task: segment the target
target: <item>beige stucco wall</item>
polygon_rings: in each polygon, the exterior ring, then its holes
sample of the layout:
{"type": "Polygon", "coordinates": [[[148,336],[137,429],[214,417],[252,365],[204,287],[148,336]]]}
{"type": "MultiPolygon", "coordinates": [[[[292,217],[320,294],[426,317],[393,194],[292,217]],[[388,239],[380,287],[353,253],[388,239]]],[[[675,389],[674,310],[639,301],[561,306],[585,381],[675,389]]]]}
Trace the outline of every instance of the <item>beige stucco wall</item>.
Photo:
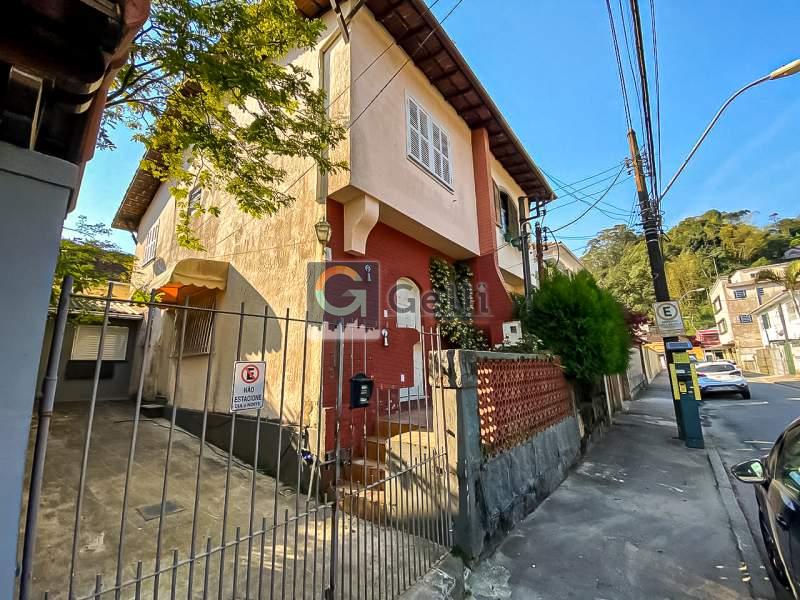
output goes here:
{"type": "MultiPolygon", "coordinates": [[[[140,223],[136,256],[140,260],[144,251],[142,243],[155,222],[159,222],[156,260],[139,267],[133,278],[135,286],[143,288],[159,274],[183,258],[196,257],[230,262],[227,289],[216,296],[216,308],[237,313],[244,301],[245,312],[262,315],[266,307],[273,319],[268,319],[266,352],[267,370],[267,417],[276,418],[281,396],[282,349],[288,344],[285,389],[285,419],[294,423],[300,422],[301,389],[305,390],[303,423],[316,423],[320,376],[321,341],[318,329],[294,322],[287,324],[282,320],[288,307],[292,318],[303,319],[307,309],[307,263],[324,260],[322,248],[316,238],[314,225],[325,213],[325,205],[318,200],[322,183],[311,159],[276,160],[286,170],[286,186],[296,198],[295,203],[272,216],[255,219],[239,211],[229,196],[220,191],[204,190],[202,201],[204,206],[219,206],[223,212],[218,219],[206,214],[195,218],[194,229],[205,248],[205,252],[186,250],[177,245],[175,230],[178,209],[167,184],[162,185],[140,223]],[[307,334],[305,380],[301,377],[303,366],[303,340],[307,334]]],[[[323,79],[330,84],[329,97],[334,97],[347,87],[349,80],[349,46],[343,43],[332,16],[327,15],[328,30],[314,51],[293,53],[290,60],[309,71],[317,85],[321,85],[320,65],[325,65],[334,74],[323,79]]],[[[215,412],[228,412],[239,319],[238,314],[220,314],[216,321],[215,356],[211,362],[210,407],[215,412]]],[[[146,391],[173,400],[176,360],[170,356],[175,334],[175,313],[174,309],[161,311],[154,322],[153,351],[146,391]]],[[[208,355],[184,358],[180,378],[178,407],[202,410],[208,360],[208,355]]],[[[260,359],[263,318],[246,317],[243,322],[241,359],[260,359]]],[[[331,109],[331,114],[344,119],[349,113],[349,94],[343,93],[331,109]]],[[[349,150],[346,141],[343,149],[333,149],[333,158],[347,160],[349,150]]]]}
{"type": "Polygon", "coordinates": [[[760,348],[763,344],[756,315],[753,315],[753,323],[743,324],[739,322],[739,315],[750,314],[760,306],[756,288],[763,288],[764,292],[760,303],[766,302],[783,290],[782,286],[770,282],[754,283],[749,277],[749,270],[742,276],[741,272],[735,273],[730,279],[743,283],[729,283],[725,280],[717,280],[711,290],[712,306],[715,299],[720,298],[721,310],[714,315],[716,323],[725,318],[729,330],[725,333],[720,332],[720,339],[721,345],[735,343],[737,348],[760,348]],[[746,290],[747,298],[737,299],[734,294],[734,290],[746,290]]]}
{"type": "MultiPolygon", "coordinates": [[[[522,253],[518,248],[506,243],[499,226],[496,223],[496,230],[498,253],[498,263],[506,276],[510,274],[513,278],[509,278],[515,285],[523,281],[522,253]]],[[[515,210],[518,206],[518,198],[525,194],[513,178],[497,160],[492,158],[492,177],[499,188],[507,193],[514,204],[515,210]]],[[[531,254],[532,273],[535,268],[535,262],[531,254]]],[[[533,248],[533,241],[530,246],[533,248]]]]}
{"type": "MultiPolygon", "coordinates": [[[[462,249],[463,256],[478,254],[477,219],[470,128],[413,63],[409,62],[351,128],[351,185],[381,201],[381,220],[386,220],[393,209],[411,221],[426,228],[428,234],[447,239],[462,249]],[[413,97],[450,136],[453,180],[452,192],[407,156],[406,95],[413,97]]],[[[351,91],[352,116],[355,120],[409,57],[364,7],[351,24],[352,77],[354,81],[351,91]],[[378,55],[392,46],[363,76],[358,77],[378,55]]],[[[390,224],[418,238],[424,234],[398,219],[390,224]]],[[[335,194],[337,190],[331,186],[330,191],[335,194]]]]}

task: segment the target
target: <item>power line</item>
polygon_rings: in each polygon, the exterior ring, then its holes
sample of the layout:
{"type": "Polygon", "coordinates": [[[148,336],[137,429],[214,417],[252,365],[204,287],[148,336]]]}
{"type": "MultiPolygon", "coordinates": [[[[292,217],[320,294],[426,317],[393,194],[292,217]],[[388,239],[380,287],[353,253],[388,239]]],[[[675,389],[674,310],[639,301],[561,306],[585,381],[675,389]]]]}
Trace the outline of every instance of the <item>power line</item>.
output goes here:
{"type": "MultiPolygon", "coordinates": [[[[660,91],[660,85],[659,66],[657,44],[656,21],[655,0],[650,0],[651,24],[652,43],[655,83],[656,109],[656,122],[657,144],[657,165],[654,161],[653,169],[656,169],[657,178],[656,182],[660,181],[662,173],[661,158],[661,128],[660,91]]],[[[654,189],[654,196],[656,200],[656,207],[658,210],[658,200],[660,197],[660,189],[654,189]]]]}
{"type": "MultiPolygon", "coordinates": [[[[593,175],[580,179],[573,182],[556,187],[553,188],[553,191],[557,191],[566,187],[570,187],[575,185],[595,178],[606,173],[613,171],[619,168],[624,162],[624,160],[614,165],[609,168],[599,172],[593,175]]],[[[604,181],[609,178],[599,180],[604,181]]]]}
{"type": "Polygon", "coordinates": [[[650,166],[649,170],[652,192],[656,193],[658,186],[656,167],[656,159],[654,139],[652,126],[651,107],[647,77],[645,51],[638,0],[630,0],[632,19],[634,30],[634,37],[641,90],[642,94],[641,98],[644,115],[644,134],[650,166]]]}
{"type": "Polygon", "coordinates": [[[599,202],[608,194],[613,187],[617,180],[624,170],[624,166],[617,174],[617,176],[614,181],[597,200],[593,203],[577,217],[571,221],[564,225],[555,229],[554,232],[560,231],[572,225],[581,219],[591,210],[596,207],[599,202]]]}
{"type": "MultiPolygon", "coordinates": [[[[587,198],[591,200],[595,199],[595,196],[604,192],[604,190],[599,190],[597,191],[579,195],[580,190],[575,190],[558,198],[567,198],[572,197],[576,199],[547,209],[548,214],[553,211],[569,206],[578,202],[588,203],[587,198]]],[[[618,211],[621,216],[627,216],[629,214],[622,208],[607,202],[601,202],[610,209],[618,211]]],[[[621,185],[632,178],[629,176],[624,179],[620,180],[613,184],[613,186],[621,185]]],[[[613,215],[609,215],[608,213],[603,213],[612,218],[613,215]]],[[[606,179],[616,178],[613,176],[606,179]]],[[[602,212],[604,210],[597,208],[602,212]]]]}
{"type": "MultiPolygon", "coordinates": [[[[384,84],[356,117],[350,121],[345,131],[349,131],[375,102],[382,93],[392,82],[404,68],[408,65],[436,31],[433,27],[423,40],[419,42],[418,46],[400,66],[396,70],[386,83],[384,84]]],[[[312,170],[317,166],[313,164],[297,177],[286,189],[283,193],[285,193],[300,181],[312,170]]],[[[447,13],[446,13],[439,23],[441,26],[463,2],[465,0],[458,0],[447,13]]],[[[214,244],[214,249],[244,227],[250,223],[245,223],[214,244]]]]}
{"type": "Polygon", "coordinates": [[[631,74],[631,78],[633,83],[633,87],[637,100],[637,109],[640,125],[643,129],[644,123],[641,105],[641,101],[637,78],[636,75],[633,64],[628,35],[628,26],[625,11],[623,5],[622,0],[618,0],[620,15],[622,22],[623,38],[626,50],[627,61],[631,74]]]}
{"type": "Polygon", "coordinates": [[[606,0],[606,4],[611,32],[618,72],[618,77],[620,83],[626,122],[629,130],[631,127],[631,122],[630,107],[626,87],[624,74],[614,20],[610,0],[606,0]]]}

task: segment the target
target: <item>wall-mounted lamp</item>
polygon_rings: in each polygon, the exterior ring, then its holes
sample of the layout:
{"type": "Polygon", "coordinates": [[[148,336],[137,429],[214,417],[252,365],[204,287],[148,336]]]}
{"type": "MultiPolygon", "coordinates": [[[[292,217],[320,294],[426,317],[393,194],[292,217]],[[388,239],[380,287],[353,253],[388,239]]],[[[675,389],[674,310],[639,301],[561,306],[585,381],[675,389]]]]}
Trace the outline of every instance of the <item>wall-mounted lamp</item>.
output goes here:
{"type": "Polygon", "coordinates": [[[317,238],[319,242],[323,245],[327,245],[329,242],[331,237],[332,227],[330,223],[323,216],[314,226],[317,238]]]}
{"type": "Polygon", "coordinates": [[[389,346],[389,341],[388,336],[389,338],[389,333],[388,329],[385,328],[381,330],[381,335],[383,339],[383,344],[384,348],[389,346]]]}

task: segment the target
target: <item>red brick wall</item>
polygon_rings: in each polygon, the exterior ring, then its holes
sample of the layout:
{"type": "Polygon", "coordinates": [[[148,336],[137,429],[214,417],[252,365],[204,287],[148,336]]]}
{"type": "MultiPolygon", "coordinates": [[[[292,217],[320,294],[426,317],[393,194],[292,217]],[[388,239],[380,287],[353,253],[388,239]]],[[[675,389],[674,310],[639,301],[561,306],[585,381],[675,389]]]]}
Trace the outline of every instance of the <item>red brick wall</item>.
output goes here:
{"type": "MultiPolygon", "coordinates": [[[[376,416],[376,400],[380,397],[381,409],[385,415],[387,394],[394,394],[396,404],[396,389],[413,385],[413,347],[419,340],[419,334],[415,329],[396,328],[396,317],[389,302],[390,295],[399,278],[406,277],[414,281],[420,290],[423,304],[422,325],[425,330],[437,327],[433,314],[424,308],[426,294],[430,294],[429,262],[432,256],[453,260],[436,250],[384,224],[379,222],[369,235],[364,260],[378,261],[381,300],[379,329],[386,327],[389,331],[389,345],[385,348],[381,338],[366,341],[366,364],[364,358],[364,341],[359,330],[355,335],[355,343],[351,342],[350,330],[345,334],[344,365],[344,380],[347,387],[343,390],[343,417],[341,425],[342,448],[350,447],[350,424],[354,429],[353,438],[358,442],[363,436],[363,426],[366,419],[368,435],[373,435],[376,416]],[[357,372],[364,372],[375,379],[375,390],[372,405],[367,409],[359,409],[351,412],[349,408],[349,378],[357,372]],[[405,382],[400,381],[400,374],[405,374],[405,382]],[[388,318],[384,318],[384,309],[389,311],[388,318]]],[[[335,361],[335,342],[327,340],[323,349],[323,405],[330,408],[326,411],[326,433],[328,448],[333,448],[334,409],[336,400],[336,384],[338,373],[335,361]]],[[[343,239],[344,215],[343,205],[329,199],[327,207],[327,218],[332,226],[331,248],[333,260],[357,260],[360,258],[345,254],[343,239]]],[[[426,352],[430,349],[426,339],[426,352]]]]}
{"type": "Polygon", "coordinates": [[[513,319],[513,306],[509,295],[504,286],[497,256],[496,223],[491,167],[492,157],[489,146],[488,132],[484,129],[472,130],[472,149],[476,196],[480,256],[471,260],[470,264],[475,276],[475,283],[477,287],[475,324],[485,331],[492,346],[503,341],[502,322],[513,319]],[[479,309],[484,302],[489,314],[481,314],[479,309]]]}

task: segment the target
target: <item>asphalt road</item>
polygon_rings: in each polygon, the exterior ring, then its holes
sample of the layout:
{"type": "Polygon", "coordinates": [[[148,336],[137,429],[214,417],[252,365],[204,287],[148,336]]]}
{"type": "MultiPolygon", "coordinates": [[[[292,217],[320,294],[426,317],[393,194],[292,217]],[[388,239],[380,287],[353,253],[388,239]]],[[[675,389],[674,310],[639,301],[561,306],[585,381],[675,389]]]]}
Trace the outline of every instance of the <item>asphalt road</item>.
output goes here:
{"type": "MultiPolygon", "coordinates": [[[[752,399],[744,400],[735,395],[718,395],[701,402],[701,413],[705,437],[712,438],[727,469],[733,465],[749,458],[767,455],[777,437],[789,423],[800,416],[800,383],[789,385],[781,384],[759,383],[758,378],[749,379],[752,399]]],[[[756,501],[752,487],[733,479],[734,491],[761,552],[763,562],[767,564],[759,527],[756,501]]]]}

